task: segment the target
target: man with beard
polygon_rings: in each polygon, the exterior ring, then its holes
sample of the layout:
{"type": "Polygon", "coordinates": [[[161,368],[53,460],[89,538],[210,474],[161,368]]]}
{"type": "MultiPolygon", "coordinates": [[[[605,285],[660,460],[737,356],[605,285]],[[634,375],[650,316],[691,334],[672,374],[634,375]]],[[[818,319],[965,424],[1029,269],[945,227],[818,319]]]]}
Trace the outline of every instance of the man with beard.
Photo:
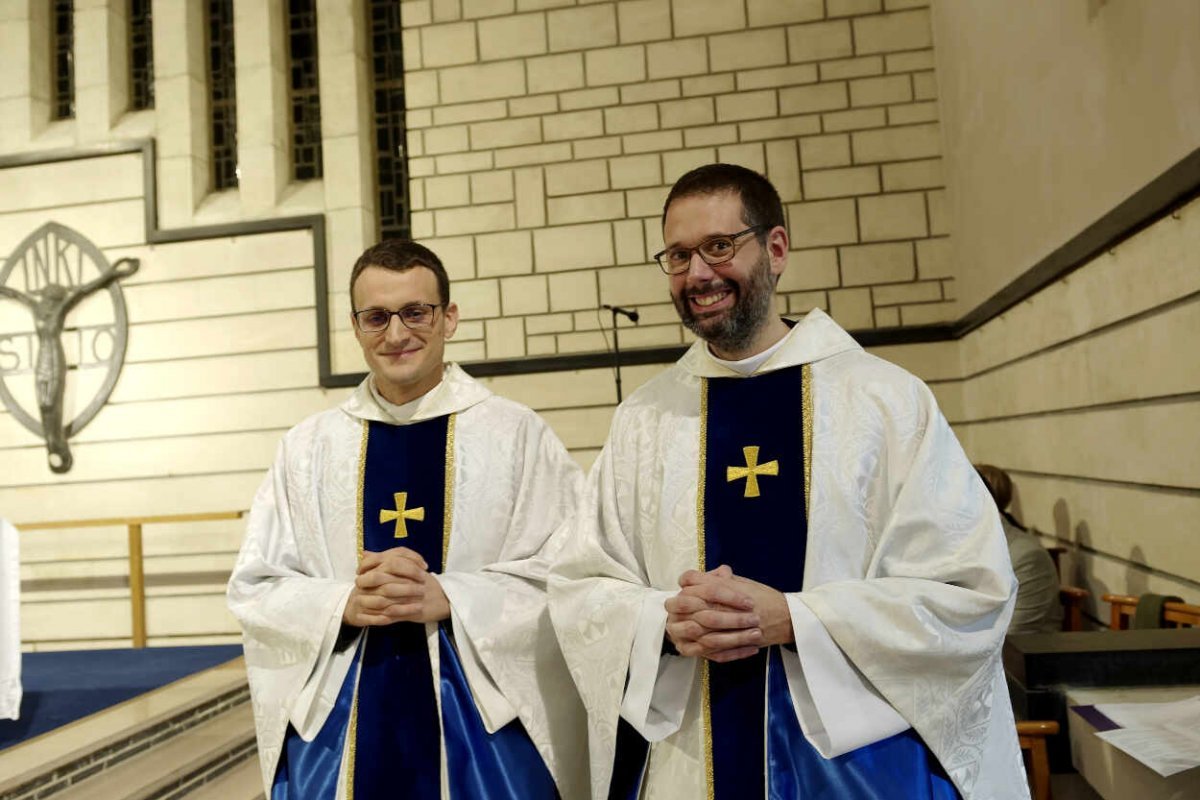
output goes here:
{"type": "Polygon", "coordinates": [[[793,324],[772,311],[776,284],[787,264],[789,240],[779,196],[766,178],[742,167],[718,164],[693,169],[671,188],[663,213],[664,250],[656,256],[681,319],[700,338],[679,362],[643,386],[617,409],[605,447],[593,468],[576,535],[551,571],[551,612],[561,644],[589,713],[593,797],[699,797],[1016,798],[1028,796],[999,656],[1015,585],[996,508],[923,383],[899,368],[872,357],[820,310],[793,324]]]}

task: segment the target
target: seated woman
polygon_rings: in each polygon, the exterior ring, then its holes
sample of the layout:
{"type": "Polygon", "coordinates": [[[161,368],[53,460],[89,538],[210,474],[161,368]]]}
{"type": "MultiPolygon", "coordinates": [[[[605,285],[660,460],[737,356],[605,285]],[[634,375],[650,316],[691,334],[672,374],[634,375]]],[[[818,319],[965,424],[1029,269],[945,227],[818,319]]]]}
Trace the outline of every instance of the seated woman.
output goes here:
{"type": "Polygon", "coordinates": [[[1014,611],[1007,634],[1043,633],[1061,631],[1062,609],[1059,597],[1059,581],[1051,556],[1034,535],[1030,534],[1007,510],[1012,498],[1012,481],[1003,469],[990,465],[980,464],[976,468],[996,503],[1001,515],[1013,568],[1019,583],[1014,611]]]}

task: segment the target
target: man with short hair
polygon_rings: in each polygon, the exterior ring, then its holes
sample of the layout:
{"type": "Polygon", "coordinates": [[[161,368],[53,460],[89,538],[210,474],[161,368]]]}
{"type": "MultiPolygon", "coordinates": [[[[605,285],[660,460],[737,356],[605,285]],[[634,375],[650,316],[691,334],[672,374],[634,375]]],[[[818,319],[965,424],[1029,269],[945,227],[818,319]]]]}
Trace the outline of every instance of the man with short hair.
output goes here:
{"type": "Polygon", "coordinates": [[[229,604],[242,627],[265,785],[272,800],[483,797],[528,799],[578,796],[586,771],[582,758],[583,716],[545,608],[545,580],[549,558],[573,511],[580,473],[554,434],[531,410],[496,396],[442,356],[459,320],[445,269],[435,253],[412,241],[388,240],[365,251],[353,269],[350,283],[354,331],[371,373],[341,406],[309,417],[287,433],[251,510],[247,536],[229,586],[229,604]]]}
{"type": "Polygon", "coordinates": [[[550,612],[589,715],[593,797],[730,798],[772,797],[1027,798],[1000,654],[1014,582],[995,508],[924,384],[899,368],[870,355],[819,309],[793,324],[774,313],[775,287],[788,262],[789,239],[778,194],[765,178],[745,168],[715,163],[689,172],[672,187],[663,212],[664,251],[656,255],[683,323],[700,338],[677,363],[641,387],[617,409],[606,445],[593,468],[577,533],[552,570],[550,612]]]}

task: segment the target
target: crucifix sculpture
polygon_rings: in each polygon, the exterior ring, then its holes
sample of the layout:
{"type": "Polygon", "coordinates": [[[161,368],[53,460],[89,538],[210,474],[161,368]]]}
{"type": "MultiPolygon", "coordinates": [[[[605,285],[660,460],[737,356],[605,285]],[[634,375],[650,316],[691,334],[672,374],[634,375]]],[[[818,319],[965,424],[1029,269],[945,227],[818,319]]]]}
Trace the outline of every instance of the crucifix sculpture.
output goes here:
{"type": "Polygon", "coordinates": [[[132,258],[122,258],[88,282],[73,286],[49,282],[27,293],[18,291],[8,286],[0,285],[0,296],[15,300],[28,308],[33,316],[38,349],[34,373],[37,401],[51,469],[58,473],[68,472],[73,461],[67,442],[67,427],[63,419],[63,401],[66,382],[67,363],[62,337],[67,314],[90,294],[105,288],[115,281],[135,274],[139,268],[139,260],[132,258]]]}

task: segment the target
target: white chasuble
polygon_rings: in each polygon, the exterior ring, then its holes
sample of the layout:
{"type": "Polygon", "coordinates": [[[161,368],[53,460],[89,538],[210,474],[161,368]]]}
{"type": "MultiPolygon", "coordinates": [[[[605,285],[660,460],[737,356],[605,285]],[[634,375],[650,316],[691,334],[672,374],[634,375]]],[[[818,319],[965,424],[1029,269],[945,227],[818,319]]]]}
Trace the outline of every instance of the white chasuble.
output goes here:
{"type": "MultiPolygon", "coordinates": [[[[923,383],[900,368],[867,354],[823,312],[813,311],[796,325],[753,376],[806,365],[805,406],[791,413],[806,416],[807,538],[799,591],[785,592],[797,643],[780,651],[793,706],[805,739],[824,758],[838,757],[913,728],[967,800],[1029,797],[1000,657],[1016,584],[994,504],[923,383]]],[[[592,797],[607,797],[619,718],[651,743],[640,795],[650,798],[711,797],[712,754],[705,719],[705,676],[696,659],[663,654],[665,600],[676,593],[682,572],[703,567],[698,536],[698,478],[701,468],[701,389],[705,381],[745,377],[712,357],[700,341],[676,364],[640,388],[617,410],[607,443],[592,469],[576,532],[560,554],[550,577],[551,612],[560,641],[588,712],[592,797]]]]}
{"type": "MultiPolygon", "coordinates": [[[[358,565],[359,476],[366,423],[409,424],[453,414],[452,511],[443,572],[436,576],[450,602],[452,632],[471,695],[488,733],[519,719],[566,799],[583,795],[587,778],[583,711],[554,636],[546,608],[545,579],[554,552],[568,534],[580,483],[579,470],[551,430],[528,408],[496,396],[455,365],[447,365],[443,381],[420,400],[400,408],[379,401],[367,379],[342,406],[310,417],[284,435],[276,460],[254,500],[246,537],[228,589],[229,606],[242,625],[264,784],[269,795],[289,725],[306,741],[314,740],[334,706],[358,650],[360,633],[341,624],[358,565]]],[[[439,686],[437,624],[426,625],[434,685],[439,686]]],[[[446,452],[424,453],[430,470],[442,471],[446,452]]],[[[346,796],[345,775],[338,778],[338,798],[346,796]]],[[[443,779],[446,768],[444,746],[441,751],[443,779]]]]}

